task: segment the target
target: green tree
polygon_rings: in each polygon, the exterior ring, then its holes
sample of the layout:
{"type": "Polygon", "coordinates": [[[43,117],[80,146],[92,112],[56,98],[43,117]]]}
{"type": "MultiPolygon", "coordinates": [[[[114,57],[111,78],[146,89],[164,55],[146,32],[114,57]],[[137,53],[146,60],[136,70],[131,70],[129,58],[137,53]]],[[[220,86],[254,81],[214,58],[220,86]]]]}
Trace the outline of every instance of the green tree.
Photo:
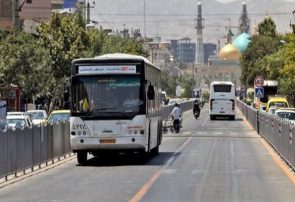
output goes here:
{"type": "Polygon", "coordinates": [[[50,23],[42,23],[38,28],[39,40],[39,44],[45,49],[49,50],[49,53],[51,61],[51,70],[54,78],[58,80],[62,78],[70,76],[70,67],[72,59],[79,58],[85,56],[88,49],[89,43],[89,38],[86,32],[84,24],[82,18],[79,14],[68,14],[64,16],[56,13],[52,17],[50,23]]]}
{"type": "Polygon", "coordinates": [[[102,50],[105,42],[107,39],[107,33],[102,30],[93,29],[88,32],[89,35],[90,45],[88,52],[87,57],[91,57],[98,56],[102,54],[102,50]]]}
{"type": "Polygon", "coordinates": [[[184,93],[182,95],[183,98],[191,98],[192,96],[192,91],[195,85],[195,82],[192,75],[185,73],[185,74],[181,76],[181,81],[180,79],[181,85],[184,89],[184,93]]]}
{"type": "Polygon", "coordinates": [[[271,17],[265,17],[263,21],[262,22],[258,24],[258,31],[259,35],[261,35],[271,37],[275,37],[277,36],[276,25],[271,17]]]}
{"type": "Polygon", "coordinates": [[[89,36],[85,28],[85,24],[82,17],[79,13],[72,14],[62,15],[55,13],[51,19],[48,23],[42,23],[37,29],[39,36],[39,45],[44,49],[48,51],[49,58],[50,62],[48,65],[48,70],[52,76],[47,78],[48,82],[47,84],[48,88],[48,95],[53,98],[53,102],[63,97],[64,86],[70,76],[71,70],[71,64],[72,60],[77,58],[84,57],[88,54],[89,56],[89,36]]]}
{"type": "Polygon", "coordinates": [[[293,106],[295,106],[295,34],[287,34],[284,39],[286,43],[285,44],[283,48],[283,53],[284,63],[283,67],[280,71],[280,78],[279,82],[280,86],[280,89],[283,94],[287,95],[292,102],[293,106]]]}
{"type": "Polygon", "coordinates": [[[167,96],[171,97],[175,97],[175,93],[177,84],[177,78],[173,76],[171,76],[168,72],[164,71],[163,71],[161,75],[162,79],[162,90],[166,92],[167,94],[167,96]]]}
{"type": "Polygon", "coordinates": [[[47,65],[48,61],[46,53],[43,49],[39,47],[36,38],[29,34],[21,32],[13,32],[5,36],[0,45],[0,71],[2,75],[2,78],[8,87],[11,83],[12,84],[18,85],[22,91],[22,96],[26,99],[30,99],[38,93],[41,94],[47,90],[46,85],[46,79],[49,75],[47,65]]]}
{"type": "Polygon", "coordinates": [[[116,35],[111,35],[109,36],[104,38],[103,45],[101,51],[102,54],[111,53],[126,53],[130,54],[139,55],[146,57],[148,57],[148,52],[144,49],[143,42],[132,38],[124,38],[120,36],[116,35]]]}
{"type": "Polygon", "coordinates": [[[264,19],[264,21],[259,24],[258,29],[259,35],[254,35],[252,38],[250,43],[245,51],[241,56],[240,61],[242,73],[241,74],[241,83],[245,85],[253,85],[254,78],[259,75],[264,77],[266,79],[274,78],[278,73],[276,65],[281,62],[279,56],[275,54],[277,50],[281,47],[280,41],[281,37],[277,35],[276,30],[275,32],[276,26],[270,17],[264,19]],[[275,61],[277,64],[270,64],[275,61]]]}

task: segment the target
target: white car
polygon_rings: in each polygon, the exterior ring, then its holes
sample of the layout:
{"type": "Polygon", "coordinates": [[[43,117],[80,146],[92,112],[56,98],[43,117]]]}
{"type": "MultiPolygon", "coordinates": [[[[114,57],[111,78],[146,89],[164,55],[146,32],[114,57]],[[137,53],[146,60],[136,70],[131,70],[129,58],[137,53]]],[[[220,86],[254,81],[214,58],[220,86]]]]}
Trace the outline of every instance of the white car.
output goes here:
{"type": "Polygon", "coordinates": [[[44,110],[29,110],[26,112],[28,116],[30,116],[34,125],[39,125],[45,123],[47,118],[48,118],[48,115],[46,111],[44,110]]]}
{"type": "Polygon", "coordinates": [[[22,115],[27,115],[26,112],[18,111],[10,111],[12,112],[7,112],[7,116],[15,115],[19,115],[24,116],[22,115]]]}
{"type": "Polygon", "coordinates": [[[295,111],[290,109],[278,109],[275,111],[275,115],[281,118],[288,120],[294,124],[295,124],[295,111]]]}
{"type": "Polygon", "coordinates": [[[8,129],[19,129],[28,128],[32,128],[33,123],[32,122],[31,118],[27,115],[10,115],[6,117],[6,120],[8,129]]]}

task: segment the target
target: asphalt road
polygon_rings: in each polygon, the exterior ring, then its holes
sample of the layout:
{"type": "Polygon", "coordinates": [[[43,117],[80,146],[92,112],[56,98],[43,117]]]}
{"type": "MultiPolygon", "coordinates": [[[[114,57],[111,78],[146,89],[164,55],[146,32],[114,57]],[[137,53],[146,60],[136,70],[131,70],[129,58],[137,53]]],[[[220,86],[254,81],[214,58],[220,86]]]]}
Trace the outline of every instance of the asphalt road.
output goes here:
{"type": "Polygon", "coordinates": [[[245,122],[238,111],[235,121],[221,119],[213,121],[209,120],[208,111],[205,105],[199,119],[194,119],[191,112],[184,114],[183,128],[179,134],[169,133],[164,134],[163,142],[160,148],[160,154],[143,163],[138,157],[134,156],[121,155],[108,158],[91,158],[86,166],[77,166],[76,159],[68,160],[56,167],[31,176],[1,188],[0,193],[0,202],[22,201],[62,202],[69,201],[146,201],[150,202],[167,201],[186,201],[223,202],[256,201],[262,202],[295,201],[295,193],[294,174],[288,175],[280,166],[283,162],[276,162],[275,157],[270,150],[266,148],[261,137],[245,122]]]}

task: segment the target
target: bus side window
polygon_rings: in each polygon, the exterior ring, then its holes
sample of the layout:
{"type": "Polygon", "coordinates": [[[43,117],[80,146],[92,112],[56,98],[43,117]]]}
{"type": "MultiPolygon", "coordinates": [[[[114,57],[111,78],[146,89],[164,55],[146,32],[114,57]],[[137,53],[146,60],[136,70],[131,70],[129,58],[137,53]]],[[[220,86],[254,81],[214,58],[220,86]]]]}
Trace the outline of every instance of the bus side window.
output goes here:
{"type": "Polygon", "coordinates": [[[150,84],[148,87],[147,96],[149,100],[154,100],[155,99],[155,95],[154,86],[150,84]]]}

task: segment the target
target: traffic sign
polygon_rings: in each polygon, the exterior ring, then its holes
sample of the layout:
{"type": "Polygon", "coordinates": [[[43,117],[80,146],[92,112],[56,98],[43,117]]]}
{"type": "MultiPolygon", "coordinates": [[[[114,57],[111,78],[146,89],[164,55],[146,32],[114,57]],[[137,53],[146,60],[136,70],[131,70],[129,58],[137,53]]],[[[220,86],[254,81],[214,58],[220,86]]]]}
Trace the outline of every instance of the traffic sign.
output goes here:
{"type": "Polygon", "coordinates": [[[257,76],[256,78],[255,76],[254,82],[254,86],[257,87],[263,87],[264,82],[264,78],[261,76],[257,76]]]}
{"type": "Polygon", "coordinates": [[[264,96],[264,88],[255,88],[255,96],[258,98],[263,98],[264,96]]]}

